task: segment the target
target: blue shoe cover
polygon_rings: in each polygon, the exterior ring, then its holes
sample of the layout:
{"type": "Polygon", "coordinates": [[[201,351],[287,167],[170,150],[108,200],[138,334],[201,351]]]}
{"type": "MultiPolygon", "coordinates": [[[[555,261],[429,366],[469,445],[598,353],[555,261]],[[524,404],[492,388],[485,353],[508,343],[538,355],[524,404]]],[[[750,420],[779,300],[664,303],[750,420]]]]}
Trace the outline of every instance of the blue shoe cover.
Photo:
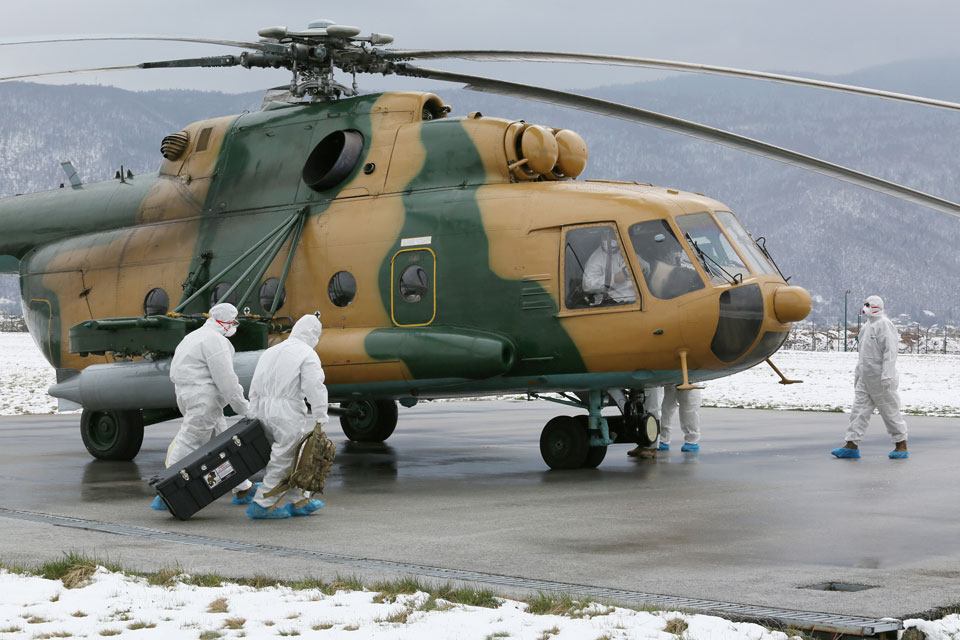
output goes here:
{"type": "Polygon", "coordinates": [[[168,508],[159,495],[154,498],[154,499],[150,506],[151,509],[159,511],[168,511],[168,508]]]}
{"type": "Polygon", "coordinates": [[[242,498],[236,495],[235,494],[232,500],[231,499],[231,504],[236,505],[247,505],[252,503],[257,491],[262,484],[262,482],[254,483],[253,488],[242,498]]]}
{"type": "Polygon", "coordinates": [[[842,447],[829,452],[833,455],[838,458],[844,458],[857,459],[861,458],[861,455],[859,449],[851,449],[842,447]]]}
{"type": "Polygon", "coordinates": [[[686,443],[681,448],[681,452],[699,452],[700,448],[699,443],[694,444],[686,443]]]}
{"type": "Polygon", "coordinates": [[[893,450],[887,455],[891,459],[906,459],[909,457],[909,453],[906,451],[901,451],[893,450]]]}
{"type": "Polygon", "coordinates": [[[279,508],[272,511],[254,502],[249,505],[245,513],[251,518],[256,519],[282,519],[291,517],[291,513],[284,508],[279,508]]]}
{"type": "Polygon", "coordinates": [[[660,442],[658,446],[658,450],[661,451],[669,451],[671,446],[667,443],[660,442]]]}
{"type": "Polygon", "coordinates": [[[285,508],[292,516],[305,516],[309,515],[325,506],[323,502],[312,498],[307,504],[302,507],[296,507],[291,503],[286,505],[285,508]]]}

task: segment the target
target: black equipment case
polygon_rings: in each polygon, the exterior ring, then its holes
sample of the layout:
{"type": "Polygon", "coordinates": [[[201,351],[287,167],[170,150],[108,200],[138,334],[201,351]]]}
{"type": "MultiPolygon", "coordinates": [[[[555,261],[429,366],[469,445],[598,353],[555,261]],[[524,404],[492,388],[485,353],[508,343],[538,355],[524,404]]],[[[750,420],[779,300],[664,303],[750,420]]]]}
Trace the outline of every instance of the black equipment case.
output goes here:
{"type": "Polygon", "coordinates": [[[155,489],[172,514],[182,520],[186,520],[198,511],[229,492],[251,476],[265,467],[270,457],[271,447],[260,420],[244,418],[209,442],[150,480],[149,484],[155,489]]]}

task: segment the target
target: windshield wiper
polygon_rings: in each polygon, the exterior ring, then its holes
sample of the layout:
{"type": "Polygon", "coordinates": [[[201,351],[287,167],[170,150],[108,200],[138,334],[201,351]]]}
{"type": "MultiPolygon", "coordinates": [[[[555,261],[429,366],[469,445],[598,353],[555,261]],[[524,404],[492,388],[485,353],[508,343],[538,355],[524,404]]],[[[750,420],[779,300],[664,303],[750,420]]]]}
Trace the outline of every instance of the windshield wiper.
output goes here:
{"type": "Polygon", "coordinates": [[[732,284],[736,285],[742,283],[742,274],[732,275],[711,257],[700,248],[697,242],[693,240],[689,233],[685,233],[685,237],[694,249],[702,265],[707,272],[726,279],[732,284]],[[707,260],[715,265],[719,272],[708,265],[707,260]]]}
{"type": "Polygon", "coordinates": [[[765,256],[777,270],[780,276],[788,283],[792,276],[788,277],[785,277],[777,264],[768,251],[765,246],[766,240],[762,235],[761,237],[754,241],[756,246],[762,251],[765,256]]]}

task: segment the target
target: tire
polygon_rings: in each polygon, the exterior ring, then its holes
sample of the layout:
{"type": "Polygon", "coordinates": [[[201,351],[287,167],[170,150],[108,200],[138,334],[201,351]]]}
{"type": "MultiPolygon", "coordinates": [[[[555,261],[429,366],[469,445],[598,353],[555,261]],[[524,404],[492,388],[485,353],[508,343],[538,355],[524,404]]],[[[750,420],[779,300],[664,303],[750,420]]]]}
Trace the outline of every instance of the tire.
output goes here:
{"type": "Polygon", "coordinates": [[[637,444],[646,447],[658,441],[660,433],[660,423],[653,414],[647,413],[641,417],[639,425],[637,429],[637,444]]]}
{"type": "Polygon", "coordinates": [[[598,467],[605,458],[607,451],[607,446],[593,446],[595,447],[590,447],[582,468],[590,468],[592,469],[598,467]]]}
{"type": "Polygon", "coordinates": [[[358,411],[360,415],[345,415],[340,417],[341,428],[348,439],[358,442],[385,442],[395,430],[398,418],[398,409],[396,403],[392,400],[361,400],[341,404],[341,407],[350,411],[358,411]]]}
{"type": "Polygon", "coordinates": [[[82,440],[87,450],[93,457],[104,460],[131,460],[136,457],[142,445],[144,430],[143,420],[139,410],[95,410],[83,409],[80,423],[82,440]]]}
{"type": "Polygon", "coordinates": [[[550,420],[543,429],[540,440],[540,449],[544,462],[552,469],[574,469],[582,467],[587,458],[589,449],[587,432],[576,419],[568,416],[559,416],[550,420]]]}
{"type": "MultiPolygon", "coordinates": [[[[581,468],[588,468],[592,469],[598,467],[605,458],[607,451],[607,446],[603,445],[599,446],[588,446],[588,452],[584,462],[581,468]]],[[[588,416],[584,415],[578,415],[575,419],[583,430],[587,433],[588,443],[589,444],[590,434],[587,429],[588,421],[588,416]]]]}

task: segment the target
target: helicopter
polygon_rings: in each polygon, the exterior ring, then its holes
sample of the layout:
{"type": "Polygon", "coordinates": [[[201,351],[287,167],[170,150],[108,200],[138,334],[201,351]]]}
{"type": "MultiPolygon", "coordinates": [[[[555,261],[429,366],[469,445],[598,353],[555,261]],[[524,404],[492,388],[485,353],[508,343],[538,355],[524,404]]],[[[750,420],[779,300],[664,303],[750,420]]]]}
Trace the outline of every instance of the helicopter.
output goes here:
{"type": "MultiPolygon", "coordinates": [[[[577,410],[546,423],[539,444],[546,465],[555,469],[597,468],[612,443],[656,443],[660,425],[643,410],[644,389],[674,383],[681,390],[767,362],[813,305],[807,290],[787,282],[764,243],[757,242],[726,205],[703,195],[648,184],[579,179],[589,158],[586,142],[573,131],[473,112],[458,118],[437,94],[411,91],[360,94],[356,74],[384,74],[464,84],[467,88],[570,107],[682,133],[808,169],[950,214],[960,216],[959,204],[787,149],[651,111],[551,89],[415,66],[411,61],[438,59],[560,61],[703,72],[847,92],[947,109],[960,109],[955,103],[777,74],[643,58],[562,52],[386,49],[394,38],[325,20],[298,31],[280,27],[261,29],[257,41],[131,36],[40,39],[1,43],[8,46],[79,40],[174,40],[239,48],[243,53],[60,72],[197,67],[274,68],[292,73],[290,84],[268,91],[260,111],[196,122],[163,138],[158,172],[138,175],[120,171],[113,180],[84,185],[66,163],[69,187],[0,200],[0,272],[18,273],[27,328],[58,377],[50,392],[66,408],[82,407],[80,430],[86,448],[96,459],[133,459],[141,448],[144,426],[179,417],[169,372],[170,356],[185,334],[201,325],[211,304],[229,301],[241,310],[234,368],[247,389],[261,350],[284,339],[296,317],[319,312],[325,328],[317,349],[348,440],[383,443],[396,430],[398,408],[433,399],[508,393],[549,400],[577,410]],[[354,76],[351,87],[336,81],[335,70],[354,76]]],[[[54,75],[46,72],[0,79],[19,80],[54,75]]]]}

